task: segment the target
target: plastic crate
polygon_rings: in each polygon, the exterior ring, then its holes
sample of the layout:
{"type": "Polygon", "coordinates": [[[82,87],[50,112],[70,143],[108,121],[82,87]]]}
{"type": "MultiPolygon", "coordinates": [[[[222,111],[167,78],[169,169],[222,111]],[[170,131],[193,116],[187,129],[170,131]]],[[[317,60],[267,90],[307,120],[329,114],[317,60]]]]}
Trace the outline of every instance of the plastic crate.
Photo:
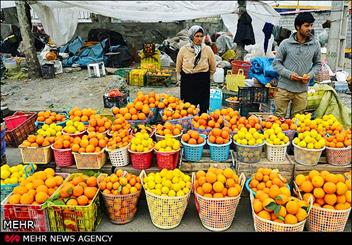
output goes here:
{"type": "Polygon", "coordinates": [[[35,122],[37,118],[37,114],[35,113],[31,113],[17,112],[13,115],[19,115],[28,114],[27,120],[18,125],[17,127],[11,130],[6,130],[5,140],[8,146],[18,147],[28,136],[29,135],[36,131],[37,129],[35,126],[35,122]]]}
{"type": "Polygon", "coordinates": [[[14,129],[15,128],[19,125],[23,123],[23,122],[27,120],[28,115],[27,114],[23,114],[15,115],[14,113],[14,115],[6,117],[4,119],[6,126],[7,129],[10,130],[14,129]]]}
{"type": "Polygon", "coordinates": [[[241,116],[243,116],[247,117],[249,114],[249,112],[259,112],[259,104],[253,103],[240,103],[239,111],[241,116]]]}
{"type": "Polygon", "coordinates": [[[23,163],[27,163],[46,164],[52,161],[52,152],[50,144],[49,146],[43,147],[19,147],[21,154],[23,162],[23,163]]]}
{"type": "Polygon", "coordinates": [[[72,153],[74,157],[76,164],[77,169],[101,169],[104,164],[105,164],[106,160],[106,155],[103,148],[103,150],[101,152],[97,153],[76,153],[74,152],[72,153]]]}
{"type": "Polygon", "coordinates": [[[164,75],[160,75],[154,74],[150,72],[147,72],[145,77],[146,85],[146,86],[155,87],[162,87],[166,86],[167,87],[171,85],[171,74],[164,75]]]}
{"type": "Polygon", "coordinates": [[[238,98],[240,102],[253,103],[268,103],[269,97],[269,89],[266,87],[239,87],[238,96],[238,98]]]}
{"type": "Polygon", "coordinates": [[[280,162],[285,161],[286,157],[287,147],[289,146],[290,142],[284,145],[273,145],[266,142],[266,153],[267,159],[271,162],[280,162]]]}
{"type": "MultiPolygon", "coordinates": [[[[78,206],[58,205],[52,202],[48,201],[48,205],[47,210],[50,228],[51,232],[89,232],[94,231],[100,223],[102,219],[102,211],[101,202],[99,196],[99,192],[98,190],[89,205],[83,206],[78,206]]],[[[76,173],[71,175],[64,181],[66,182],[70,181],[75,177],[84,174],[80,173],[76,173]]],[[[61,185],[54,193],[53,196],[58,195],[62,187],[61,185]]]]}
{"type": "MultiPolygon", "coordinates": [[[[61,112],[58,112],[56,113],[65,115],[66,119],[66,120],[62,122],[56,123],[56,125],[64,127],[66,126],[66,123],[69,118],[69,114],[65,111],[61,112]]],[[[37,121],[36,120],[35,125],[38,129],[42,127],[45,123],[46,122],[41,122],[37,121]]]]}
{"type": "Polygon", "coordinates": [[[134,69],[129,72],[129,85],[136,86],[144,86],[145,82],[145,75],[147,71],[147,69],[134,69]]]}
{"type": "Polygon", "coordinates": [[[129,77],[129,72],[133,69],[131,68],[119,68],[115,71],[114,75],[115,75],[125,78],[128,83],[129,77]]]}
{"type": "Polygon", "coordinates": [[[109,97],[105,95],[103,95],[103,99],[104,107],[105,108],[119,107],[119,108],[127,106],[129,93],[127,93],[122,96],[113,97],[109,97]]]}

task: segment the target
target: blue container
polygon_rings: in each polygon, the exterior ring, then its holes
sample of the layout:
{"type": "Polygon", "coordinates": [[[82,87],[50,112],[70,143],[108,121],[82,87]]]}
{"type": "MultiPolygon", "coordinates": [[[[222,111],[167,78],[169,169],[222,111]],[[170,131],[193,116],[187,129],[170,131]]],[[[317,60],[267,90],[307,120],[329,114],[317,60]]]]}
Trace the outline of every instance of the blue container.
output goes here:
{"type": "Polygon", "coordinates": [[[220,89],[211,89],[210,92],[209,110],[209,112],[216,111],[214,110],[221,109],[222,107],[222,99],[223,95],[222,94],[222,90],[220,89]]]}
{"type": "MultiPolygon", "coordinates": [[[[193,162],[197,162],[201,160],[204,146],[206,143],[206,141],[205,140],[202,144],[194,145],[193,145],[186,143],[181,139],[181,142],[183,146],[184,150],[184,156],[185,160],[193,162]]],[[[199,135],[206,140],[206,135],[202,134],[199,135]]]]}
{"type": "Polygon", "coordinates": [[[231,138],[230,141],[228,143],[220,145],[210,143],[208,139],[207,142],[208,146],[209,144],[210,152],[210,156],[211,160],[221,162],[225,161],[229,158],[230,146],[232,142],[231,138]]]}
{"type": "MultiPolygon", "coordinates": [[[[58,126],[60,126],[65,127],[66,125],[66,123],[69,118],[69,114],[66,112],[57,112],[60,114],[64,114],[66,116],[66,120],[62,122],[58,123],[55,124],[58,126]]],[[[35,125],[39,130],[45,123],[46,122],[41,122],[37,121],[36,120],[35,125]]],[[[88,121],[87,124],[88,126],[88,121]]]]}
{"type": "MultiPolygon", "coordinates": [[[[256,196],[256,192],[253,191],[249,186],[250,183],[252,179],[252,177],[248,178],[245,184],[245,186],[249,193],[252,193],[254,197],[256,196]]],[[[288,185],[290,184],[286,184],[288,189],[291,190],[290,186],[288,185]]]]}
{"type": "Polygon", "coordinates": [[[6,150],[6,144],[5,137],[6,131],[5,129],[1,131],[0,132],[0,140],[1,144],[0,155],[1,157],[5,154],[6,150]]]}

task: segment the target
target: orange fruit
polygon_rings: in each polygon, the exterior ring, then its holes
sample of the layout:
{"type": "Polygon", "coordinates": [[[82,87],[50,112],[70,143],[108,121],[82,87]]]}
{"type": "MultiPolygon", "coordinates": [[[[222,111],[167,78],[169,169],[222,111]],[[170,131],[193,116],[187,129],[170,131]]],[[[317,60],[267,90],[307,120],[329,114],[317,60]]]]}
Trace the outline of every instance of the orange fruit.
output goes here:
{"type": "Polygon", "coordinates": [[[96,187],[97,185],[97,181],[96,177],[92,176],[91,176],[86,180],[87,186],[92,187],[96,187]]]}
{"type": "Polygon", "coordinates": [[[288,203],[287,201],[286,208],[287,212],[290,214],[296,214],[298,211],[299,207],[297,202],[293,201],[289,201],[288,203]]]}
{"type": "Polygon", "coordinates": [[[288,213],[285,217],[285,223],[288,224],[295,224],[299,221],[298,220],[295,215],[289,214],[288,213]]]}
{"type": "Polygon", "coordinates": [[[89,199],[93,199],[97,191],[97,188],[95,187],[86,187],[84,190],[84,195],[88,197],[89,199]]]}
{"type": "Polygon", "coordinates": [[[84,206],[88,204],[89,202],[89,200],[87,196],[83,195],[82,195],[78,197],[77,200],[77,201],[80,206],[84,206]]]}
{"type": "Polygon", "coordinates": [[[35,201],[40,204],[44,203],[49,197],[47,193],[45,192],[37,192],[37,194],[35,196],[35,201]]]}
{"type": "Polygon", "coordinates": [[[336,189],[336,185],[334,183],[330,182],[326,182],[323,187],[324,192],[328,194],[332,194],[335,193],[336,189]]]}

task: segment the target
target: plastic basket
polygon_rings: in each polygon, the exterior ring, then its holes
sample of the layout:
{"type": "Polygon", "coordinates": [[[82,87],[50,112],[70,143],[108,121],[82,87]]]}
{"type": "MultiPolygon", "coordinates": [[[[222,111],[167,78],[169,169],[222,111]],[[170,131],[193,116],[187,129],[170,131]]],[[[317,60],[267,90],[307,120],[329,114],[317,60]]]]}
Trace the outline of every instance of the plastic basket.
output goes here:
{"type": "MultiPolygon", "coordinates": [[[[252,213],[254,221],[254,227],[256,232],[302,232],[304,229],[305,224],[307,220],[307,219],[304,220],[296,224],[284,224],[264,219],[260,217],[254,212],[253,205],[254,198],[252,194],[250,194],[250,199],[251,203],[252,213]]],[[[309,211],[308,214],[309,216],[309,211]]]]}
{"type": "Polygon", "coordinates": [[[333,165],[340,166],[347,165],[351,164],[351,147],[341,148],[336,148],[326,147],[326,155],[327,163],[333,165]]]}
{"type": "Polygon", "coordinates": [[[128,102],[128,99],[129,93],[125,93],[125,94],[121,96],[111,97],[104,95],[103,96],[103,100],[104,108],[108,108],[117,107],[121,108],[126,106],[128,102]]]}
{"type": "Polygon", "coordinates": [[[261,158],[261,152],[263,151],[263,147],[265,143],[264,141],[261,145],[256,145],[252,146],[239,144],[236,142],[233,143],[236,145],[237,155],[238,161],[245,163],[256,163],[260,162],[261,158]]]}
{"type": "Polygon", "coordinates": [[[62,167],[66,167],[70,166],[74,164],[74,159],[71,148],[65,149],[55,149],[52,144],[51,147],[53,151],[55,162],[57,166],[62,167]]]}
{"type": "Polygon", "coordinates": [[[172,170],[176,168],[180,159],[180,153],[181,149],[177,150],[178,151],[166,152],[160,152],[154,149],[154,150],[156,154],[156,159],[158,168],[161,170],[165,168],[165,169],[172,170]]]}
{"type": "Polygon", "coordinates": [[[248,75],[251,68],[251,63],[246,61],[237,60],[233,60],[231,63],[232,67],[232,72],[233,74],[237,74],[240,68],[241,69],[245,72],[244,73],[245,77],[248,78],[248,75]]]}
{"type": "Polygon", "coordinates": [[[268,103],[269,99],[269,89],[266,87],[239,87],[238,94],[238,98],[240,102],[251,103],[268,103]]]}
{"type": "MultiPolygon", "coordinates": [[[[102,212],[101,205],[99,197],[99,192],[98,190],[89,205],[84,206],[62,205],[58,205],[48,201],[48,206],[47,210],[48,214],[50,229],[53,232],[59,232],[68,231],[72,232],[93,231],[98,226],[102,219],[102,212]]],[[[66,182],[70,181],[75,177],[84,174],[80,173],[76,173],[71,175],[64,181],[66,182]]],[[[58,195],[62,187],[62,186],[57,189],[53,195],[58,195]]]]}
{"type": "Polygon", "coordinates": [[[289,138],[290,142],[292,142],[295,136],[296,132],[296,130],[286,130],[282,132],[289,138]]]}
{"type": "Polygon", "coordinates": [[[201,160],[204,146],[206,143],[206,135],[203,134],[199,135],[205,139],[203,143],[194,145],[186,143],[181,139],[181,143],[183,146],[184,156],[184,160],[195,162],[197,162],[201,160]]]}
{"type": "Polygon", "coordinates": [[[284,145],[273,145],[266,142],[266,155],[268,160],[272,162],[280,162],[285,161],[286,157],[287,147],[289,146],[289,142],[284,145]]]}
{"type": "Polygon", "coordinates": [[[103,148],[103,150],[101,152],[97,153],[78,153],[74,152],[72,153],[74,157],[76,164],[77,169],[101,169],[104,164],[105,164],[106,160],[106,155],[103,148]]]}
{"type": "Polygon", "coordinates": [[[135,152],[131,151],[128,147],[128,152],[130,153],[130,157],[132,165],[133,168],[141,170],[150,168],[152,163],[153,155],[153,149],[147,152],[135,152]]]}
{"type": "MultiPolygon", "coordinates": [[[[66,119],[65,121],[57,123],[54,123],[58,126],[62,126],[63,127],[65,126],[67,121],[69,118],[69,114],[65,111],[63,112],[58,112],[58,114],[61,114],[65,115],[66,119]]],[[[35,125],[38,129],[42,127],[45,123],[46,122],[41,122],[37,121],[36,120],[35,125]]]]}
{"type": "MultiPolygon", "coordinates": [[[[16,186],[19,186],[20,183],[16,183],[14,184],[2,184],[0,185],[1,189],[1,202],[11,193],[16,186]]],[[[25,179],[29,176],[33,174],[35,170],[33,163],[29,163],[31,164],[26,165],[24,171],[24,177],[25,179]],[[28,170],[29,167],[31,167],[31,170],[28,170]]]]}
{"type": "MultiPolygon", "coordinates": [[[[252,179],[252,177],[251,177],[247,179],[245,185],[246,188],[249,193],[253,194],[254,198],[256,196],[256,192],[255,192],[251,189],[249,185],[252,179]]],[[[286,183],[286,186],[290,191],[291,189],[288,183],[287,185],[286,183]]]]}
{"type": "Polygon", "coordinates": [[[72,134],[68,133],[63,130],[62,131],[63,136],[64,135],[68,135],[72,137],[81,137],[87,133],[87,127],[86,129],[76,134],[72,134]]]}
{"type": "Polygon", "coordinates": [[[210,158],[211,160],[220,162],[225,161],[229,158],[230,149],[230,145],[232,141],[230,138],[230,141],[228,143],[219,145],[217,144],[213,144],[209,142],[209,139],[207,139],[207,144],[209,145],[210,151],[210,158]]]}
{"type": "MultiPolygon", "coordinates": [[[[105,194],[105,193],[101,191],[105,206],[107,210],[108,216],[111,222],[115,224],[125,224],[131,222],[134,218],[138,208],[138,202],[140,195],[141,191],[138,191],[134,193],[125,195],[121,195],[105,194]]],[[[107,177],[107,174],[103,174],[101,175],[106,175],[107,177]]]]}
{"type": "Polygon", "coordinates": [[[14,115],[6,117],[4,119],[6,126],[7,129],[10,130],[14,129],[25,121],[27,120],[28,115],[26,114],[22,114],[18,115],[14,115]]]}
{"type": "MultiPolygon", "coordinates": [[[[12,191],[1,204],[3,211],[3,216],[4,220],[15,220],[24,222],[25,221],[32,221],[33,223],[34,229],[20,227],[19,229],[9,229],[9,231],[16,232],[43,232],[50,231],[49,221],[48,218],[47,211],[45,208],[46,202],[40,205],[24,204],[7,204],[8,198],[12,195],[12,191]]],[[[62,173],[57,173],[54,175],[59,175],[65,178],[69,175],[68,174],[62,173]]]]}
{"type": "MultiPolygon", "coordinates": [[[[181,222],[182,218],[187,206],[191,191],[189,191],[186,195],[182,196],[170,197],[162,196],[158,196],[146,190],[145,191],[146,197],[149,211],[152,222],[155,226],[161,229],[171,229],[177,227],[181,222]]],[[[146,176],[144,169],[140,175],[142,183],[144,182],[143,180],[146,176]]]]}
{"type": "Polygon", "coordinates": [[[112,166],[117,167],[126,166],[129,164],[129,160],[128,151],[129,144],[126,146],[118,149],[112,150],[112,151],[106,148],[107,153],[108,151],[109,156],[112,166]]]}
{"type": "MultiPolygon", "coordinates": [[[[155,134],[156,140],[157,142],[165,139],[165,136],[159,135],[156,133],[155,134]]],[[[180,134],[176,135],[172,135],[172,138],[174,138],[179,141],[180,141],[183,133],[182,131],[180,134]]]]}
{"type": "Polygon", "coordinates": [[[297,163],[304,165],[313,166],[318,164],[322,153],[325,148],[325,147],[321,149],[310,149],[302,148],[298,146],[293,142],[292,143],[294,147],[294,158],[297,163]]]}
{"type": "Polygon", "coordinates": [[[311,210],[308,216],[306,226],[309,231],[320,232],[343,232],[345,228],[351,210],[351,206],[349,209],[343,210],[331,210],[319,207],[313,206],[312,206],[311,210]]]}
{"type": "Polygon", "coordinates": [[[15,128],[11,130],[7,129],[5,137],[5,140],[8,146],[18,147],[28,136],[29,135],[37,130],[35,126],[35,122],[37,117],[37,113],[31,113],[17,112],[13,115],[19,115],[28,114],[27,120],[20,124],[15,128]]]}
{"type": "MultiPolygon", "coordinates": [[[[214,231],[223,231],[228,229],[232,224],[241,195],[245,181],[245,177],[243,173],[240,176],[240,180],[241,190],[238,196],[234,197],[218,198],[210,198],[204,197],[200,195],[194,191],[195,197],[196,208],[203,226],[208,229],[214,231]]],[[[192,178],[194,183],[195,174],[193,174],[192,178]]]]}
{"type": "Polygon", "coordinates": [[[189,117],[186,117],[178,119],[169,120],[167,121],[173,124],[180,124],[182,127],[184,132],[188,131],[192,126],[192,122],[193,116],[189,117]]]}
{"type": "Polygon", "coordinates": [[[146,85],[152,87],[161,87],[165,86],[168,87],[171,83],[171,75],[154,75],[148,72],[147,72],[145,77],[146,85]]]}
{"type": "Polygon", "coordinates": [[[257,103],[246,103],[240,102],[240,107],[239,111],[241,116],[245,116],[246,117],[248,116],[250,112],[259,112],[259,104],[257,103]]]}
{"type": "Polygon", "coordinates": [[[44,147],[19,147],[21,154],[23,163],[27,163],[46,164],[52,161],[52,156],[51,145],[44,147]]]}

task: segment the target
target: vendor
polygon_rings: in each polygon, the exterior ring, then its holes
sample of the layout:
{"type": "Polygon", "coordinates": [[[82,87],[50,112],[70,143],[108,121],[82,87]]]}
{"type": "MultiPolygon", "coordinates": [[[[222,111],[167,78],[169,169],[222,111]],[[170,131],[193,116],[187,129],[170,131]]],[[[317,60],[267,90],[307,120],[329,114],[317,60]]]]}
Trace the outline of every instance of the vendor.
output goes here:
{"type": "Polygon", "coordinates": [[[279,75],[278,87],[278,91],[275,97],[276,111],[277,116],[285,117],[287,113],[287,108],[290,101],[292,102],[291,107],[291,118],[296,114],[303,113],[306,107],[307,101],[307,97],[308,83],[311,78],[318,74],[321,66],[320,58],[321,54],[319,41],[315,39],[312,33],[313,28],[313,24],[315,20],[311,13],[305,12],[297,15],[294,25],[297,32],[293,33],[290,37],[282,42],[279,47],[275,58],[272,65],[279,75]]]}
{"type": "Polygon", "coordinates": [[[183,101],[200,106],[200,113],[207,112],[209,108],[210,90],[210,79],[216,69],[216,65],[215,56],[211,48],[203,43],[204,31],[202,27],[195,25],[190,28],[188,32],[189,39],[189,43],[181,48],[177,56],[176,65],[176,70],[178,78],[181,82],[180,91],[180,96],[183,101]]]}

